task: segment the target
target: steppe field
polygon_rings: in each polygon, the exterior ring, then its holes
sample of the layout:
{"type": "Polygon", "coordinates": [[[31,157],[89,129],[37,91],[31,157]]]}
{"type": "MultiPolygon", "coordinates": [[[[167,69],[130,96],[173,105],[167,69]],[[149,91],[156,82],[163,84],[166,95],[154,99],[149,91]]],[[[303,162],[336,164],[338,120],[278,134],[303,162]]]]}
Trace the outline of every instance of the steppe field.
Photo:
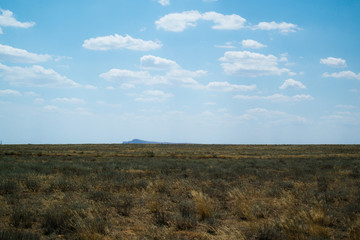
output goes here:
{"type": "Polygon", "coordinates": [[[360,239],[360,145],[195,145],[147,144],[143,145],[123,144],[104,145],[0,145],[0,239],[10,240],[15,239],[29,240],[42,239],[234,239],[360,239]]]}

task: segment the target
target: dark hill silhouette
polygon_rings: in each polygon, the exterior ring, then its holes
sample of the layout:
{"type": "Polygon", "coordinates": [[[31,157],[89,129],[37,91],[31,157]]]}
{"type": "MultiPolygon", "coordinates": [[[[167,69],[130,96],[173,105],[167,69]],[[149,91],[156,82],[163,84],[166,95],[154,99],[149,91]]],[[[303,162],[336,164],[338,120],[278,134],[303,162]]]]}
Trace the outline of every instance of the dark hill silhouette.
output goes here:
{"type": "Polygon", "coordinates": [[[124,141],[123,144],[172,144],[167,142],[163,142],[147,141],[139,139],[134,139],[130,141],[124,141]]]}

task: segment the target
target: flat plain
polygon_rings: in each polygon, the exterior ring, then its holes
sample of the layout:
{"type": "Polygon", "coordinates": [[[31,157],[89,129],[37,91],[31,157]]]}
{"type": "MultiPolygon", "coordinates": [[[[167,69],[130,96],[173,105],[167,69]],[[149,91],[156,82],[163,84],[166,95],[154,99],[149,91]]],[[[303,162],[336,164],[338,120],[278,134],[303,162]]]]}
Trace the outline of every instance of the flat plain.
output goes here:
{"type": "Polygon", "coordinates": [[[122,144],[88,145],[0,145],[0,239],[190,239],[360,239],[360,145],[232,145],[122,144]]]}

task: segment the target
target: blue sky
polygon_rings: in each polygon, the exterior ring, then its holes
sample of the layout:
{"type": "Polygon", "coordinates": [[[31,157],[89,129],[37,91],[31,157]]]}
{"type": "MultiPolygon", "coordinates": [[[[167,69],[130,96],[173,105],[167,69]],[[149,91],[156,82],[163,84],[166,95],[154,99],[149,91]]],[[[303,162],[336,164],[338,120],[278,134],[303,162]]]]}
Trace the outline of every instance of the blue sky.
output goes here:
{"type": "Polygon", "coordinates": [[[281,144],[360,143],[360,2],[356,0],[306,0],[302,1],[234,0],[89,0],[85,1],[1,0],[0,6],[0,139],[5,143],[117,143],[135,138],[157,141],[199,143],[240,144],[281,144]]]}

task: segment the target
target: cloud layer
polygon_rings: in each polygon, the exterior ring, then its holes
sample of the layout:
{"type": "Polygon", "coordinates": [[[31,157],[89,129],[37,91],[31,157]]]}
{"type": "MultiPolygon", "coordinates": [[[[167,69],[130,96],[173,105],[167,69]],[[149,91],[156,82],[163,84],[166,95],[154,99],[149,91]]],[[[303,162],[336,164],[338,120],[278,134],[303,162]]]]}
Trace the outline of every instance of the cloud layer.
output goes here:
{"type": "Polygon", "coordinates": [[[320,63],[323,64],[327,65],[331,67],[346,67],[346,62],[345,60],[340,58],[328,57],[329,58],[320,59],[320,63]]]}
{"type": "Polygon", "coordinates": [[[6,45],[4,45],[0,44],[0,60],[3,61],[15,62],[24,63],[31,63],[44,62],[49,60],[53,57],[47,54],[38,54],[32,53],[22,49],[16,48],[6,45]]]}
{"type": "Polygon", "coordinates": [[[9,66],[4,65],[0,63],[0,77],[7,81],[12,85],[17,86],[40,87],[66,87],[64,88],[73,87],[80,87],[81,85],[66,77],[67,76],[62,76],[58,73],[51,69],[47,69],[43,67],[38,65],[34,65],[29,67],[9,66]]]}
{"type": "Polygon", "coordinates": [[[2,27],[13,27],[24,28],[28,28],[33,26],[36,24],[33,22],[21,22],[15,19],[12,12],[10,10],[6,10],[0,9],[1,14],[0,15],[0,34],[3,34],[2,27]]]}
{"type": "Polygon", "coordinates": [[[225,15],[215,12],[206,12],[202,14],[199,11],[194,10],[190,11],[186,11],[179,13],[171,13],[164,16],[155,22],[157,29],[162,29],[168,31],[176,32],[180,32],[184,31],[187,27],[195,27],[199,20],[211,21],[215,24],[211,28],[218,30],[236,30],[244,27],[246,20],[240,16],[235,14],[229,15],[225,15]]]}
{"type": "Polygon", "coordinates": [[[224,56],[219,59],[222,63],[221,65],[226,74],[233,75],[245,76],[250,77],[254,77],[272,75],[280,75],[286,73],[293,75],[293,74],[289,69],[285,68],[279,68],[278,64],[280,61],[276,56],[272,55],[265,55],[258,53],[246,51],[229,51],[225,52],[224,56]]]}
{"type": "Polygon", "coordinates": [[[140,51],[147,51],[157,49],[162,47],[161,43],[157,41],[156,42],[152,41],[146,41],[141,39],[137,39],[132,37],[128,35],[123,36],[116,34],[112,35],[92,38],[85,40],[82,46],[85,48],[92,50],[103,50],[122,49],[126,49],[140,51]]]}

